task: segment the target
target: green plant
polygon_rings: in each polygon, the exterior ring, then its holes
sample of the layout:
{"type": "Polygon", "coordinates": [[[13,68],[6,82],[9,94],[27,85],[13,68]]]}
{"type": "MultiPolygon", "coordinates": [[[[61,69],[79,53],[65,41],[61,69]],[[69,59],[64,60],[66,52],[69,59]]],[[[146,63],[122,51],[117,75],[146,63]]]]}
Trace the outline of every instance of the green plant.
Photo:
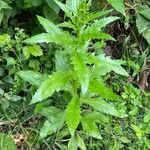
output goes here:
{"type": "Polygon", "coordinates": [[[81,128],[80,123],[81,122],[83,130],[90,136],[99,139],[103,139],[96,124],[101,122],[101,117],[103,113],[109,115],[121,118],[127,116],[125,114],[115,108],[115,101],[120,101],[121,97],[114,93],[111,88],[108,87],[105,79],[106,75],[113,71],[118,74],[125,76],[129,76],[125,70],[121,65],[125,62],[121,60],[113,60],[109,57],[106,57],[104,53],[98,54],[90,51],[90,47],[93,48],[97,44],[101,44],[103,40],[114,40],[114,38],[103,32],[103,28],[110,23],[120,18],[113,16],[105,17],[110,11],[108,10],[94,13],[90,12],[90,2],[82,1],[67,1],[66,5],[55,0],[55,1],[65,13],[68,18],[65,22],[56,25],[52,22],[39,16],[38,17],[39,22],[43,26],[47,33],[36,35],[24,41],[24,43],[31,44],[47,42],[45,43],[54,43],[61,46],[61,50],[56,52],[55,57],[55,72],[50,75],[46,75],[47,79],[43,81],[41,85],[37,83],[45,76],[44,74],[38,75],[39,73],[34,74],[30,71],[30,76],[28,75],[29,71],[23,71],[16,73],[22,78],[32,84],[37,85],[38,89],[32,99],[31,104],[37,103],[49,98],[56,92],[66,91],[68,100],[65,111],[54,106],[37,109],[36,112],[48,117],[42,129],[40,134],[42,138],[59,130],[63,127],[65,121],[71,134],[71,138],[68,144],[68,149],[76,150],[78,145],[81,149],[85,149],[84,143],[81,137],[75,131],[81,128]],[[64,30],[62,29],[69,28],[70,32],[64,30]]]}

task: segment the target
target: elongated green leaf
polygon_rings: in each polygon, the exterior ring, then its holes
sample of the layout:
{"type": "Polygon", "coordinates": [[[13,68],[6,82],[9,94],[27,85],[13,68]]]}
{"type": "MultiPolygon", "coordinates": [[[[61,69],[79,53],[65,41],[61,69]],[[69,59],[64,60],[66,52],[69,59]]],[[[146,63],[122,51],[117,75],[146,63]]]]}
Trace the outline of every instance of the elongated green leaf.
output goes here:
{"type": "Polygon", "coordinates": [[[138,32],[143,35],[143,36],[148,42],[150,45],[150,35],[149,37],[150,33],[150,21],[146,18],[140,14],[138,14],[137,17],[136,21],[136,25],[138,29],[138,32]]]}
{"type": "Polygon", "coordinates": [[[16,150],[17,149],[15,145],[15,143],[12,138],[13,137],[11,137],[8,135],[1,133],[0,134],[0,149],[3,150],[16,150]]]}
{"type": "Polygon", "coordinates": [[[45,43],[54,42],[54,40],[52,40],[52,38],[51,34],[45,33],[41,33],[43,34],[40,34],[33,36],[32,37],[25,40],[22,42],[29,44],[33,44],[47,42],[45,43]]]}
{"type": "Polygon", "coordinates": [[[43,26],[47,33],[50,33],[55,34],[55,33],[59,34],[61,31],[61,29],[56,25],[52,22],[47,19],[44,18],[40,16],[37,16],[38,19],[41,25],[43,26]]]}
{"type": "Polygon", "coordinates": [[[121,97],[117,95],[117,94],[112,91],[113,90],[107,87],[106,86],[102,81],[98,80],[92,80],[90,83],[90,88],[89,86],[90,91],[98,94],[103,98],[111,100],[120,100],[121,98],[121,97]]]}
{"type": "Polygon", "coordinates": [[[107,117],[107,116],[102,114],[102,113],[95,111],[88,113],[85,117],[89,119],[90,120],[92,121],[90,122],[94,122],[102,124],[103,123],[109,123],[109,117],[107,117]]]}
{"type": "Polygon", "coordinates": [[[119,117],[120,115],[119,111],[115,108],[113,104],[108,103],[100,98],[96,98],[94,99],[95,98],[88,100],[83,100],[83,102],[91,106],[95,109],[103,113],[119,117]]]}
{"type": "Polygon", "coordinates": [[[60,27],[65,27],[76,30],[76,28],[74,24],[73,25],[70,21],[68,22],[64,22],[57,25],[60,27]]]}
{"type": "Polygon", "coordinates": [[[107,57],[104,55],[100,55],[98,56],[99,62],[99,66],[103,68],[103,70],[105,70],[107,72],[113,71],[117,73],[118,74],[125,76],[128,76],[128,73],[126,71],[121,65],[125,63],[124,61],[120,60],[113,60],[109,57],[107,57]]]}
{"type": "Polygon", "coordinates": [[[86,116],[84,117],[82,117],[81,121],[83,128],[89,136],[91,136],[98,139],[102,139],[101,134],[100,136],[100,132],[93,118],[86,116]]]}
{"type": "Polygon", "coordinates": [[[80,2],[80,0],[67,0],[66,3],[66,5],[70,7],[74,12],[76,12],[80,2]]]}
{"type": "Polygon", "coordinates": [[[115,40],[111,35],[105,33],[99,32],[99,30],[95,28],[89,28],[87,29],[83,32],[81,36],[82,38],[81,37],[82,41],[86,41],[85,42],[89,40],[96,39],[112,40],[116,41],[115,40]]]}
{"type": "Polygon", "coordinates": [[[87,92],[89,84],[89,71],[84,61],[82,55],[81,57],[80,53],[76,53],[78,52],[74,53],[74,55],[72,55],[72,63],[74,66],[74,70],[75,70],[78,77],[79,81],[81,85],[81,90],[84,95],[86,92],[87,92]]]}
{"type": "Polygon", "coordinates": [[[115,9],[119,12],[123,14],[125,17],[126,15],[125,10],[124,1],[122,0],[107,0],[112,6],[113,8],[114,6],[114,10],[115,9]]]}
{"type": "Polygon", "coordinates": [[[26,70],[28,71],[20,71],[16,74],[23,79],[25,81],[30,83],[31,84],[35,85],[39,87],[43,81],[47,78],[47,75],[42,74],[38,72],[30,71],[26,70]]]}
{"type": "Polygon", "coordinates": [[[97,28],[101,31],[102,28],[106,27],[109,23],[114,22],[114,21],[119,19],[119,17],[111,16],[109,17],[103,17],[103,18],[96,21],[94,21],[96,22],[91,25],[92,28],[97,28]]]}
{"type": "Polygon", "coordinates": [[[77,134],[77,138],[76,136],[77,140],[78,147],[82,150],[86,150],[86,146],[83,139],[82,138],[82,137],[77,134]]]}
{"type": "Polygon", "coordinates": [[[54,0],[59,7],[63,10],[68,17],[72,18],[72,14],[73,10],[68,6],[62,3],[57,0],[54,0]]]}
{"type": "Polygon", "coordinates": [[[22,41],[28,44],[42,43],[44,42],[48,43],[52,43],[52,42],[62,46],[63,47],[67,49],[72,48],[74,44],[74,38],[67,32],[59,32],[61,33],[56,34],[58,33],[53,34],[49,33],[44,33],[33,36],[31,38],[27,39],[24,41],[22,41]]]}
{"type": "Polygon", "coordinates": [[[7,2],[6,4],[5,2],[1,0],[0,3],[0,10],[3,9],[11,9],[11,8],[8,4],[7,6],[7,2]]]}
{"type": "Polygon", "coordinates": [[[40,138],[42,139],[46,137],[48,135],[52,135],[50,134],[54,133],[61,128],[62,128],[62,126],[65,120],[65,117],[64,112],[60,112],[56,114],[54,113],[49,114],[49,120],[45,121],[42,128],[41,129],[40,134],[40,138]]]}
{"type": "Polygon", "coordinates": [[[150,9],[148,5],[143,5],[142,8],[142,10],[137,11],[146,18],[149,19],[150,22],[150,9]]]}
{"type": "MultiPolygon", "coordinates": [[[[47,3],[49,7],[57,13],[59,13],[60,9],[56,3],[52,0],[46,0],[47,3]]],[[[61,1],[62,1],[63,0],[61,0],[61,1]]]]}
{"type": "Polygon", "coordinates": [[[67,72],[63,73],[61,72],[57,72],[53,74],[48,78],[48,79],[43,82],[41,86],[37,91],[33,97],[31,103],[31,104],[39,102],[49,97],[56,91],[62,90],[61,89],[61,87],[65,85],[71,78],[72,74],[71,72],[67,72]]]}
{"type": "Polygon", "coordinates": [[[77,150],[77,142],[75,136],[73,136],[70,140],[68,144],[68,146],[67,150],[77,150]]]}
{"type": "Polygon", "coordinates": [[[88,22],[96,19],[105,15],[106,15],[112,11],[113,10],[106,10],[102,11],[94,13],[90,13],[88,17],[86,22],[88,22]]]}
{"type": "Polygon", "coordinates": [[[2,20],[4,16],[4,10],[0,10],[0,26],[2,21],[2,20]]]}
{"type": "Polygon", "coordinates": [[[69,56],[64,53],[61,51],[56,51],[55,56],[55,66],[57,71],[67,71],[68,70],[69,71],[71,67],[70,64],[69,60],[69,56]]]}
{"type": "Polygon", "coordinates": [[[68,104],[66,112],[66,122],[70,131],[71,135],[73,136],[76,129],[77,128],[80,121],[80,103],[79,99],[77,99],[73,98],[69,104],[68,104]]]}

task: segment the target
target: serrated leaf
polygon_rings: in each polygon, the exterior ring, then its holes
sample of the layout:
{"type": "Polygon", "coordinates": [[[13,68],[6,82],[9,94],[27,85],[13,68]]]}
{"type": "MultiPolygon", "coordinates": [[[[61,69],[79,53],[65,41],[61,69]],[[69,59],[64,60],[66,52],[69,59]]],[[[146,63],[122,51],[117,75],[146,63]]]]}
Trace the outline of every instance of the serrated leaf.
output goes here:
{"type": "Polygon", "coordinates": [[[104,17],[101,19],[94,21],[96,22],[92,24],[91,27],[94,28],[98,28],[100,32],[102,28],[106,27],[109,23],[114,22],[114,21],[119,19],[119,17],[111,16],[109,17],[104,17]]]}
{"type": "Polygon", "coordinates": [[[45,33],[41,33],[43,34],[40,34],[33,36],[32,37],[25,40],[22,42],[29,44],[33,44],[46,42],[47,43],[55,41],[51,39],[51,34],[45,33]]]}
{"type": "Polygon", "coordinates": [[[55,56],[55,66],[57,71],[67,71],[68,70],[69,71],[71,67],[70,64],[69,60],[69,56],[64,53],[61,51],[56,51],[55,56]]]}
{"type": "MultiPolygon", "coordinates": [[[[57,114],[53,112],[49,114],[47,115],[49,115],[48,118],[50,120],[46,120],[44,123],[42,128],[41,129],[40,134],[40,138],[42,139],[46,137],[48,135],[52,135],[50,134],[54,133],[61,128],[62,128],[63,124],[65,120],[65,117],[64,112],[58,112],[57,114]]],[[[49,109],[51,109],[50,106],[49,109]]],[[[43,114],[43,112],[40,113],[43,114]]]]}
{"type": "Polygon", "coordinates": [[[7,34],[4,34],[0,35],[0,45],[4,45],[8,44],[11,40],[9,35],[7,34]]]}
{"type": "Polygon", "coordinates": [[[1,133],[0,134],[0,149],[3,150],[16,150],[17,149],[15,145],[15,143],[11,136],[1,133]]]}
{"type": "Polygon", "coordinates": [[[99,94],[99,96],[101,96],[103,98],[111,100],[116,100],[116,101],[121,99],[121,97],[117,95],[117,94],[112,91],[113,90],[107,87],[106,86],[103,82],[102,80],[91,80],[90,83],[90,87],[89,88],[91,92],[99,94]]]}
{"type": "Polygon", "coordinates": [[[27,46],[22,49],[24,56],[25,54],[25,56],[27,60],[30,56],[31,55],[35,56],[35,57],[43,55],[43,52],[40,46],[38,45],[34,45],[32,46],[27,46]]]}
{"type": "Polygon", "coordinates": [[[37,57],[35,56],[39,56],[43,55],[43,52],[40,46],[38,45],[32,45],[34,46],[30,46],[29,49],[30,53],[34,56],[37,57]]]}
{"type": "Polygon", "coordinates": [[[143,35],[143,36],[148,42],[150,45],[150,35],[149,37],[150,33],[150,21],[144,17],[140,14],[138,14],[137,17],[136,21],[136,25],[138,29],[138,32],[143,35]]]}
{"type": "Polygon", "coordinates": [[[107,57],[104,55],[99,55],[98,58],[100,62],[99,63],[99,64],[102,68],[106,70],[106,72],[114,71],[115,72],[118,74],[125,76],[128,76],[128,73],[126,71],[121,65],[125,63],[124,61],[120,60],[113,60],[109,57],[107,57]]]}
{"type": "Polygon", "coordinates": [[[84,95],[86,92],[87,92],[89,84],[89,70],[84,61],[82,55],[81,57],[80,53],[76,52],[72,55],[71,60],[72,58],[72,64],[74,65],[74,69],[76,73],[78,78],[81,85],[81,90],[84,95]]]}
{"type": "Polygon", "coordinates": [[[61,33],[56,34],[58,33],[52,34],[48,33],[44,33],[33,36],[31,38],[27,39],[24,41],[22,41],[28,44],[43,43],[43,42],[50,43],[55,43],[67,49],[72,49],[72,48],[74,44],[74,40],[73,36],[72,36],[67,32],[59,32],[61,33]]]}
{"type": "Polygon", "coordinates": [[[31,84],[35,85],[39,87],[43,81],[47,78],[47,75],[42,74],[38,72],[32,71],[27,71],[29,70],[25,71],[19,71],[17,74],[18,76],[22,78],[25,82],[29,82],[31,84]]]}
{"type": "Polygon", "coordinates": [[[91,112],[86,115],[86,118],[88,118],[92,121],[91,122],[101,123],[99,124],[104,123],[108,123],[109,122],[109,118],[105,115],[102,114],[102,113],[95,111],[91,112]]]}
{"type": "Polygon", "coordinates": [[[110,3],[114,9],[121,13],[125,16],[126,16],[125,9],[124,1],[122,0],[107,0],[109,4],[110,3]]]}
{"type": "Polygon", "coordinates": [[[40,87],[34,95],[32,99],[31,104],[39,102],[49,97],[56,91],[62,90],[61,89],[61,87],[65,86],[70,79],[71,79],[72,73],[70,72],[57,72],[53,74],[47,79],[43,82],[42,83],[40,87]]]}
{"type": "Polygon", "coordinates": [[[57,25],[60,27],[64,27],[76,30],[76,28],[74,24],[73,25],[70,21],[68,22],[64,22],[57,25]]]}
{"type": "Polygon", "coordinates": [[[140,34],[144,32],[146,30],[149,25],[149,21],[146,21],[148,20],[141,15],[139,14],[138,13],[136,21],[136,25],[138,29],[138,31],[140,34]]]}
{"type": "Polygon", "coordinates": [[[105,15],[106,15],[112,11],[113,10],[105,10],[103,11],[102,11],[94,13],[90,13],[86,21],[87,22],[94,20],[105,15]]]}
{"type": "Polygon", "coordinates": [[[59,34],[61,31],[61,29],[52,22],[51,21],[40,16],[37,16],[38,19],[41,25],[43,26],[47,33],[50,33],[55,34],[55,33],[59,34]]]}
{"type": "Polygon", "coordinates": [[[103,113],[115,116],[120,117],[120,113],[119,112],[115,107],[114,105],[109,103],[105,101],[100,98],[95,98],[91,99],[87,100],[89,99],[85,100],[83,100],[83,102],[91,106],[95,109],[103,113]]]}
{"type": "Polygon", "coordinates": [[[94,120],[92,119],[94,118],[90,118],[87,116],[83,116],[85,117],[82,117],[81,121],[83,128],[89,136],[91,136],[98,139],[102,139],[100,132],[94,120]]]}
{"type": "Polygon", "coordinates": [[[77,134],[77,138],[76,136],[78,147],[82,150],[86,150],[86,146],[83,139],[82,138],[82,137],[77,134]]]}
{"type": "Polygon", "coordinates": [[[110,40],[114,40],[115,42],[115,40],[111,35],[101,32],[98,31],[100,30],[93,28],[95,29],[91,28],[88,28],[82,32],[81,36],[81,40],[86,42],[86,41],[94,39],[99,39],[110,40]]]}
{"type": "Polygon", "coordinates": [[[66,111],[66,122],[69,130],[72,136],[73,136],[76,129],[77,128],[80,121],[80,100],[77,98],[73,98],[69,104],[68,105],[66,111]]]}
{"type": "Polygon", "coordinates": [[[57,5],[63,10],[68,17],[72,18],[72,12],[73,12],[71,8],[68,6],[62,3],[57,0],[54,0],[57,5]]]}

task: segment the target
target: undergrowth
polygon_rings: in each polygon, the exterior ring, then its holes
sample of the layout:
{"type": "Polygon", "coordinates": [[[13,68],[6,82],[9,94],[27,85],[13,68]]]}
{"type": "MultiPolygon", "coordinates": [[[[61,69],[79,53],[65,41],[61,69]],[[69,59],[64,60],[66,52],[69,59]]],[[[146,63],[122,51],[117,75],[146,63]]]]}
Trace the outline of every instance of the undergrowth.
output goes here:
{"type": "Polygon", "coordinates": [[[84,150],[118,150],[123,149],[136,150],[146,150],[150,149],[150,110],[149,73],[150,15],[150,5],[149,1],[112,0],[102,1],[70,0],[62,1],[54,0],[50,1],[34,0],[23,0],[19,1],[7,0],[2,0],[0,3],[0,21],[1,25],[0,34],[0,125],[0,149],[5,150],[27,149],[32,150],[67,150],[75,150],[79,149],[84,150]]]}

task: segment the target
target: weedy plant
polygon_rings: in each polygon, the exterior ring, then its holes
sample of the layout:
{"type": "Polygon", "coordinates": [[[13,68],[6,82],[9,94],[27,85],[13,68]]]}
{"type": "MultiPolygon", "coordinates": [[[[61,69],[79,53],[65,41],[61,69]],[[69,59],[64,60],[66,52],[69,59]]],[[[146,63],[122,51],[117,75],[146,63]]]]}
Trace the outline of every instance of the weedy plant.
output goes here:
{"type": "Polygon", "coordinates": [[[115,108],[115,101],[121,100],[121,97],[116,94],[107,84],[105,80],[106,75],[111,73],[112,71],[123,76],[129,76],[125,70],[121,65],[125,62],[121,60],[113,60],[105,55],[102,51],[97,52],[96,48],[98,45],[100,50],[105,40],[115,40],[112,36],[105,33],[103,31],[106,26],[119,18],[115,16],[106,17],[107,14],[111,12],[111,10],[107,10],[94,13],[90,12],[90,1],[86,2],[86,0],[77,0],[67,1],[66,5],[56,0],[55,0],[56,4],[65,12],[66,17],[66,21],[56,25],[52,22],[38,15],[37,17],[40,23],[46,31],[46,33],[42,33],[34,36],[24,41],[27,44],[44,43],[42,42],[50,43],[54,43],[62,47],[60,50],[56,51],[55,56],[55,71],[51,75],[43,74],[37,72],[26,70],[28,71],[21,71],[16,74],[22,78],[22,79],[38,87],[38,89],[32,97],[31,104],[39,103],[46,99],[48,100],[54,93],[58,94],[63,91],[69,95],[70,99],[69,99],[65,109],[61,109],[56,106],[44,107],[35,111],[48,117],[43,126],[40,133],[40,137],[43,138],[51,134],[60,130],[64,125],[66,123],[71,136],[68,146],[69,150],[73,149],[74,150],[78,147],[82,149],[86,149],[83,139],[79,135],[77,131],[82,130],[90,136],[99,139],[103,139],[97,126],[102,120],[104,114],[110,115],[121,118],[126,117],[126,114],[122,113],[122,111],[115,108]]]}

